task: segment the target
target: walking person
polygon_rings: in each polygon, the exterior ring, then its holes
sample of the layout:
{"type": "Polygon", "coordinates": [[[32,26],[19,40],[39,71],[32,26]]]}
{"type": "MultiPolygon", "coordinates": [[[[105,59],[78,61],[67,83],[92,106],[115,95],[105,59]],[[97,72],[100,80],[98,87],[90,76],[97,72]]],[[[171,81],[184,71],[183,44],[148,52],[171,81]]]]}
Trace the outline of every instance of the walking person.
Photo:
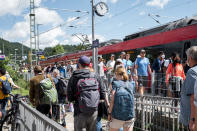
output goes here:
{"type": "Polygon", "coordinates": [[[194,126],[196,121],[195,116],[197,113],[196,111],[195,113],[195,108],[194,104],[197,105],[196,102],[197,99],[196,94],[196,88],[193,87],[196,87],[195,84],[197,80],[197,46],[192,46],[194,47],[190,47],[186,52],[187,56],[187,61],[189,66],[191,67],[188,71],[186,75],[186,78],[184,82],[183,86],[181,90],[181,94],[180,109],[180,122],[187,127],[192,131],[194,130],[194,126]]]}
{"type": "Polygon", "coordinates": [[[164,52],[162,51],[160,51],[157,57],[154,61],[152,65],[153,73],[154,71],[154,76],[155,80],[154,81],[155,93],[156,95],[160,95],[161,93],[161,89],[162,75],[162,66],[161,68],[162,62],[161,64],[162,60],[162,55],[164,55],[164,52]]]}
{"type": "Polygon", "coordinates": [[[179,96],[181,90],[182,84],[185,79],[185,75],[183,67],[181,63],[181,60],[179,54],[175,52],[176,53],[172,53],[171,59],[172,57],[172,63],[170,63],[166,72],[166,83],[169,93],[170,91],[169,95],[176,98],[179,98],[180,94],[179,96]]]}
{"type": "Polygon", "coordinates": [[[98,108],[99,100],[104,100],[105,98],[105,92],[103,84],[100,79],[95,73],[90,71],[89,66],[90,62],[90,58],[86,56],[81,56],[78,61],[78,63],[79,69],[73,72],[68,84],[67,94],[68,96],[68,101],[73,102],[74,102],[74,130],[77,131],[82,131],[85,127],[86,131],[95,131],[96,129],[96,123],[98,112],[98,108]]]}
{"type": "Polygon", "coordinates": [[[108,116],[108,120],[110,121],[110,131],[118,131],[122,126],[124,131],[133,131],[135,113],[134,112],[134,100],[133,87],[131,82],[129,82],[129,79],[124,67],[120,66],[119,65],[115,71],[116,79],[117,80],[112,82],[112,96],[110,104],[108,116]]]}
{"type": "Polygon", "coordinates": [[[145,94],[144,93],[145,88],[149,87],[148,86],[148,72],[151,76],[152,72],[150,66],[150,64],[149,59],[145,57],[146,53],[146,51],[142,49],[140,52],[140,57],[137,57],[135,64],[135,69],[134,71],[135,75],[134,77],[136,81],[137,79],[136,86],[138,86],[140,94],[141,95],[145,94]]]}
{"type": "Polygon", "coordinates": [[[30,80],[30,88],[29,93],[30,101],[34,107],[36,107],[37,110],[46,115],[48,115],[51,119],[51,104],[56,103],[57,101],[57,92],[54,85],[52,77],[49,75],[46,76],[43,74],[41,66],[35,66],[34,68],[34,72],[35,76],[30,80]],[[44,90],[47,89],[47,92],[44,90]],[[51,97],[48,97],[49,96],[51,97]]]}
{"type": "Polygon", "coordinates": [[[4,117],[5,117],[6,113],[6,110],[8,102],[9,93],[11,93],[12,84],[11,83],[11,79],[7,77],[6,76],[6,69],[2,68],[0,70],[0,103],[1,109],[0,107],[1,116],[4,117]]]}
{"type": "Polygon", "coordinates": [[[127,52],[126,57],[125,65],[124,65],[130,80],[133,78],[131,78],[132,76],[133,68],[133,64],[131,60],[130,59],[130,53],[129,55],[127,52]]]}
{"type": "Polygon", "coordinates": [[[67,90],[67,81],[60,75],[60,71],[57,69],[56,68],[53,72],[53,81],[55,85],[58,95],[58,104],[53,105],[52,112],[53,112],[52,114],[56,121],[64,127],[66,128],[66,117],[65,119],[66,113],[66,106],[67,94],[66,96],[67,90]]]}
{"type": "Polygon", "coordinates": [[[109,86],[112,81],[113,74],[113,70],[115,63],[115,59],[114,61],[115,55],[113,54],[112,53],[109,61],[108,60],[106,67],[107,65],[107,76],[108,82],[107,89],[109,89],[109,86]]]}

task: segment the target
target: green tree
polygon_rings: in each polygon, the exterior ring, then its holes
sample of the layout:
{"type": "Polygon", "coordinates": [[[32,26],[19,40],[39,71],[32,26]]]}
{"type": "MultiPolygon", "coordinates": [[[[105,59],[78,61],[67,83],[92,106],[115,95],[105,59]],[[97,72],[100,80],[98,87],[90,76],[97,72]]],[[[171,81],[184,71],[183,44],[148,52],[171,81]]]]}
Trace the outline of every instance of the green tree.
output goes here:
{"type": "Polygon", "coordinates": [[[54,56],[55,55],[59,54],[64,53],[64,49],[62,45],[59,44],[57,45],[56,46],[52,48],[52,52],[54,56]]]}

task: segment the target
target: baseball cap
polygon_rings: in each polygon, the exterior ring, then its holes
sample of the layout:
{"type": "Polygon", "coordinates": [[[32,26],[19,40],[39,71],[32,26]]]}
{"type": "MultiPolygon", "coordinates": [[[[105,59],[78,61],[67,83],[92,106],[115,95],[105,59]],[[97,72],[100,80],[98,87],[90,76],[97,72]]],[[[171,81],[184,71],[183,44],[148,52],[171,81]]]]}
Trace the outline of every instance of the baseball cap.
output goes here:
{"type": "Polygon", "coordinates": [[[81,65],[86,65],[87,67],[90,63],[90,58],[86,56],[81,56],[78,61],[81,65]]]}
{"type": "Polygon", "coordinates": [[[146,53],[146,52],[143,48],[140,52],[142,53],[146,53]]]}
{"type": "Polygon", "coordinates": [[[116,62],[118,62],[122,63],[124,62],[120,59],[117,59],[116,62]]]}
{"type": "Polygon", "coordinates": [[[126,53],[125,52],[121,52],[121,55],[125,55],[126,53]]]}
{"type": "Polygon", "coordinates": [[[112,54],[111,53],[111,57],[116,55],[112,54]]]}

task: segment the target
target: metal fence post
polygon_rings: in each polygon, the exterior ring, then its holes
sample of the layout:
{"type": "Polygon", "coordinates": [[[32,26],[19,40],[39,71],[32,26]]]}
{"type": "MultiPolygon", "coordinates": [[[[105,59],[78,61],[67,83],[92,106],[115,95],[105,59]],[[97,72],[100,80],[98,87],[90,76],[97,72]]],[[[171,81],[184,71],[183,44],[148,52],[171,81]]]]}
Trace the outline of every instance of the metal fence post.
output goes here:
{"type": "Polygon", "coordinates": [[[154,79],[155,75],[155,73],[154,71],[151,75],[151,92],[154,97],[155,93],[155,83],[154,85],[155,81],[155,77],[154,79]]]}
{"type": "Polygon", "coordinates": [[[144,97],[142,95],[141,100],[141,123],[142,121],[141,125],[142,127],[141,126],[142,130],[145,130],[145,116],[144,103],[144,97]]]}

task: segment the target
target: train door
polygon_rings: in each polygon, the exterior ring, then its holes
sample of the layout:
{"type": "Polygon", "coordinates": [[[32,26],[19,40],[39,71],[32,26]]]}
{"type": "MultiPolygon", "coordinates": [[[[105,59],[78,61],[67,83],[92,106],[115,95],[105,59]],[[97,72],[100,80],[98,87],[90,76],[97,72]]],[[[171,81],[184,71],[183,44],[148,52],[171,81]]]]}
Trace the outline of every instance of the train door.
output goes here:
{"type": "Polygon", "coordinates": [[[186,60],[187,59],[186,50],[191,47],[191,42],[190,41],[186,41],[185,43],[184,41],[184,45],[182,55],[182,60],[186,60]]]}

